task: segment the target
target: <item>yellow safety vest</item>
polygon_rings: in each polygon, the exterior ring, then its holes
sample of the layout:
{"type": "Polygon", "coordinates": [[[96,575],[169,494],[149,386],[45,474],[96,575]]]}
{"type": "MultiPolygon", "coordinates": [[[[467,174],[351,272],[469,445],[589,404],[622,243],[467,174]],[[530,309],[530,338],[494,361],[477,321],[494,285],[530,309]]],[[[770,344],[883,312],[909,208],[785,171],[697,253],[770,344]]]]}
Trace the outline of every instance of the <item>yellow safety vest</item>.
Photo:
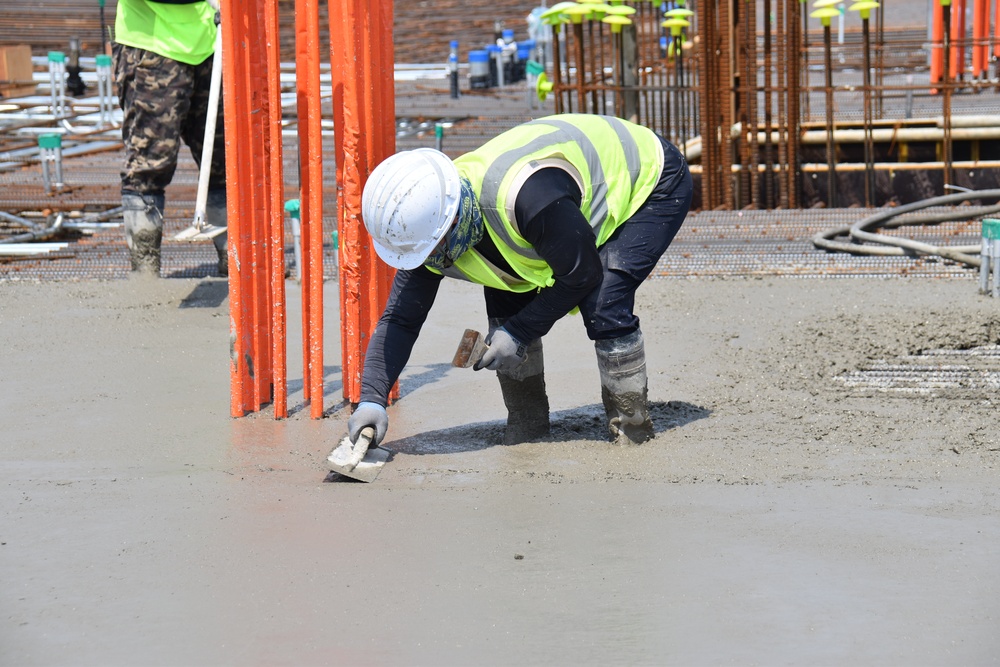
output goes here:
{"type": "Polygon", "coordinates": [[[599,247],[642,206],[659,180],[664,160],[662,143],[650,129],[614,117],[583,114],[565,114],[536,119],[501,134],[478,149],[454,160],[460,175],[471,182],[483,214],[486,231],[515,274],[511,274],[495,266],[474,249],[467,251],[443,274],[503,290],[523,292],[550,286],[554,283],[552,270],[519,233],[513,221],[516,198],[526,179],[540,169],[552,167],[563,169],[575,180],[582,194],[581,209],[593,228],[599,247]]]}
{"type": "Polygon", "coordinates": [[[151,2],[144,0],[118,0],[115,24],[115,41],[130,46],[145,49],[174,60],[191,65],[199,65],[213,54],[216,35],[214,19],[215,11],[208,2],[197,2],[189,4],[175,4],[151,2]]]}

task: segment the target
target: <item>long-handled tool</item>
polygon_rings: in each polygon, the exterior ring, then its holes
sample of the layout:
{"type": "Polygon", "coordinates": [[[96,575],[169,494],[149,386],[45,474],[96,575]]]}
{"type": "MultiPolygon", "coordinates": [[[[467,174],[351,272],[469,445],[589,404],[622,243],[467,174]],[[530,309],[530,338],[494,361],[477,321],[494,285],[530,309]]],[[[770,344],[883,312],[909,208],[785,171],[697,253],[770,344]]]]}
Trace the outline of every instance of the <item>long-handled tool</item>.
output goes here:
{"type": "MultiPolygon", "coordinates": [[[[192,224],[174,236],[174,241],[197,241],[210,240],[226,232],[228,227],[216,226],[208,223],[206,217],[206,208],[214,145],[221,88],[222,64],[222,32],[218,25],[215,42],[204,140],[201,158],[194,219],[192,224]]],[[[216,9],[218,17],[218,4],[213,0],[209,3],[216,9]]]]}
{"type": "Polygon", "coordinates": [[[480,360],[488,348],[482,335],[477,331],[470,329],[466,329],[461,340],[452,362],[452,365],[456,367],[467,368],[473,365],[480,360]]]}
{"type": "Polygon", "coordinates": [[[364,482],[370,482],[375,480],[389,456],[389,451],[378,447],[369,448],[375,436],[375,428],[367,426],[361,430],[357,442],[352,442],[349,435],[345,436],[327,458],[331,470],[341,475],[364,482]]]}

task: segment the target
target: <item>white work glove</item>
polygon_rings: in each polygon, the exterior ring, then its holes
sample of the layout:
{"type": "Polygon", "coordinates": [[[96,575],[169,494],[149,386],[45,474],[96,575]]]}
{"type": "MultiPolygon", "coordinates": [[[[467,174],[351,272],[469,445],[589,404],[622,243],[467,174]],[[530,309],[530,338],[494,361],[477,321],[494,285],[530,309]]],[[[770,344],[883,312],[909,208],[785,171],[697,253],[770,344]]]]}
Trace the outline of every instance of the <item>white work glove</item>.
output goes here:
{"type": "Polygon", "coordinates": [[[370,446],[378,446],[386,434],[388,426],[388,418],[386,408],[374,402],[360,402],[348,420],[348,433],[352,442],[357,443],[362,429],[367,426],[375,428],[375,436],[370,446]]]}
{"type": "Polygon", "coordinates": [[[486,340],[488,348],[479,361],[472,368],[477,371],[484,368],[489,370],[511,372],[515,370],[524,360],[526,355],[526,346],[508,333],[504,328],[500,327],[493,331],[486,340]]]}

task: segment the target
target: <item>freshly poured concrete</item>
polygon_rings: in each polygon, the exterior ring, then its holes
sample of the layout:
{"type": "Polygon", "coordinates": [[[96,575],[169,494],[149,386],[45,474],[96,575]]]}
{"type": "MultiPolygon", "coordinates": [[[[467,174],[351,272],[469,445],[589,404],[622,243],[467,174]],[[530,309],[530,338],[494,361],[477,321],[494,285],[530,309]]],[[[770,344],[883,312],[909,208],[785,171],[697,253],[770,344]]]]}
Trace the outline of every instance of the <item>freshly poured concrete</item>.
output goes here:
{"type": "MultiPolygon", "coordinates": [[[[545,341],[553,419],[552,441],[502,447],[503,406],[492,374],[448,365],[464,329],[485,326],[478,290],[447,280],[401,383],[385,446],[395,454],[373,484],[326,480],[325,457],[343,434],[336,282],[327,283],[326,420],[312,421],[302,403],[299,336],[290,331],[290,419],[275,422],[268,412],[235,420],[228,417],[228,303],[221,280],[0,285],[0,409],[4,422],[0,451],[0,665],[221,665],[996,664],[1000,649],[1000,498],[997,491],[1000,421],[989,368],[970,386],[907,393],[846,385],[845,374],[931,348],[961,349],[1000,342],[1000,303],[979,296],[970,280],[650,280],[639,294],[658,437],[637,449],[616,449],[604,442],[594,350],[574,316],[559,322],[545,341]]],[[[289,323],[300,322],[295,284],[289,281],[289,323]]]]}

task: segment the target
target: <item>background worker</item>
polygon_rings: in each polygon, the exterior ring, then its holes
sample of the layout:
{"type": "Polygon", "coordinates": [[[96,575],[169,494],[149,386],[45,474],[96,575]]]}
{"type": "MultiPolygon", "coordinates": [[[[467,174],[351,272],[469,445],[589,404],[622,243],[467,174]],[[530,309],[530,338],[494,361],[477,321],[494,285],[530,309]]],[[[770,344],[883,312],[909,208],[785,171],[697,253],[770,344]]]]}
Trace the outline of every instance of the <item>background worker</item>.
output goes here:
{"type": "MultiPolygon", "coordinates": [[[[200,168],[203,147],[217,25],[215,9],[205,0],[118,0],[113,51],[115,82],[124,117],[122,131],[126,159],[120,176],[126,241],[129,249],[132,271],[159,276],[166,187],[175,173],[181,141],[187,144],[200,168]]],[[[210,225],[226,227],[226,206],[223,113],[220,98],[205,216],[210,225]]],[[[227,234],[221,234],[213,239],[218,255],[219,275],[228,275],[227,234]]]]}
{"type": "Polygon", "coordinates": [[[364,426],[376,427],[375,445],[384,438],[388,425],[387,396],[403,369],[445,275],[484,284],[490,349],[473,368],[496,370],[508,415],[503,442],[510,445],[549,434],[549,406],[545,388],[542,338],[561,317],[578,308],[589,338],[595,345],[610,436],[619,444],[641,443],[655,435],[648,409],[644,341],[634,309],[634,294],[674,238],[689,210],[693,186],[686,161],[677,149],[646,128],[613,117],[568,114],[536,119],[503,133],[476,150],[452,161],[441,152],[424,148],[395,154],[376,167],[365,185],[362,200],[363,219],[381,259],[398,269],[388,302],[367,349],[363,371],[361,399],[347,426],[354,442],[364,426]]]}

